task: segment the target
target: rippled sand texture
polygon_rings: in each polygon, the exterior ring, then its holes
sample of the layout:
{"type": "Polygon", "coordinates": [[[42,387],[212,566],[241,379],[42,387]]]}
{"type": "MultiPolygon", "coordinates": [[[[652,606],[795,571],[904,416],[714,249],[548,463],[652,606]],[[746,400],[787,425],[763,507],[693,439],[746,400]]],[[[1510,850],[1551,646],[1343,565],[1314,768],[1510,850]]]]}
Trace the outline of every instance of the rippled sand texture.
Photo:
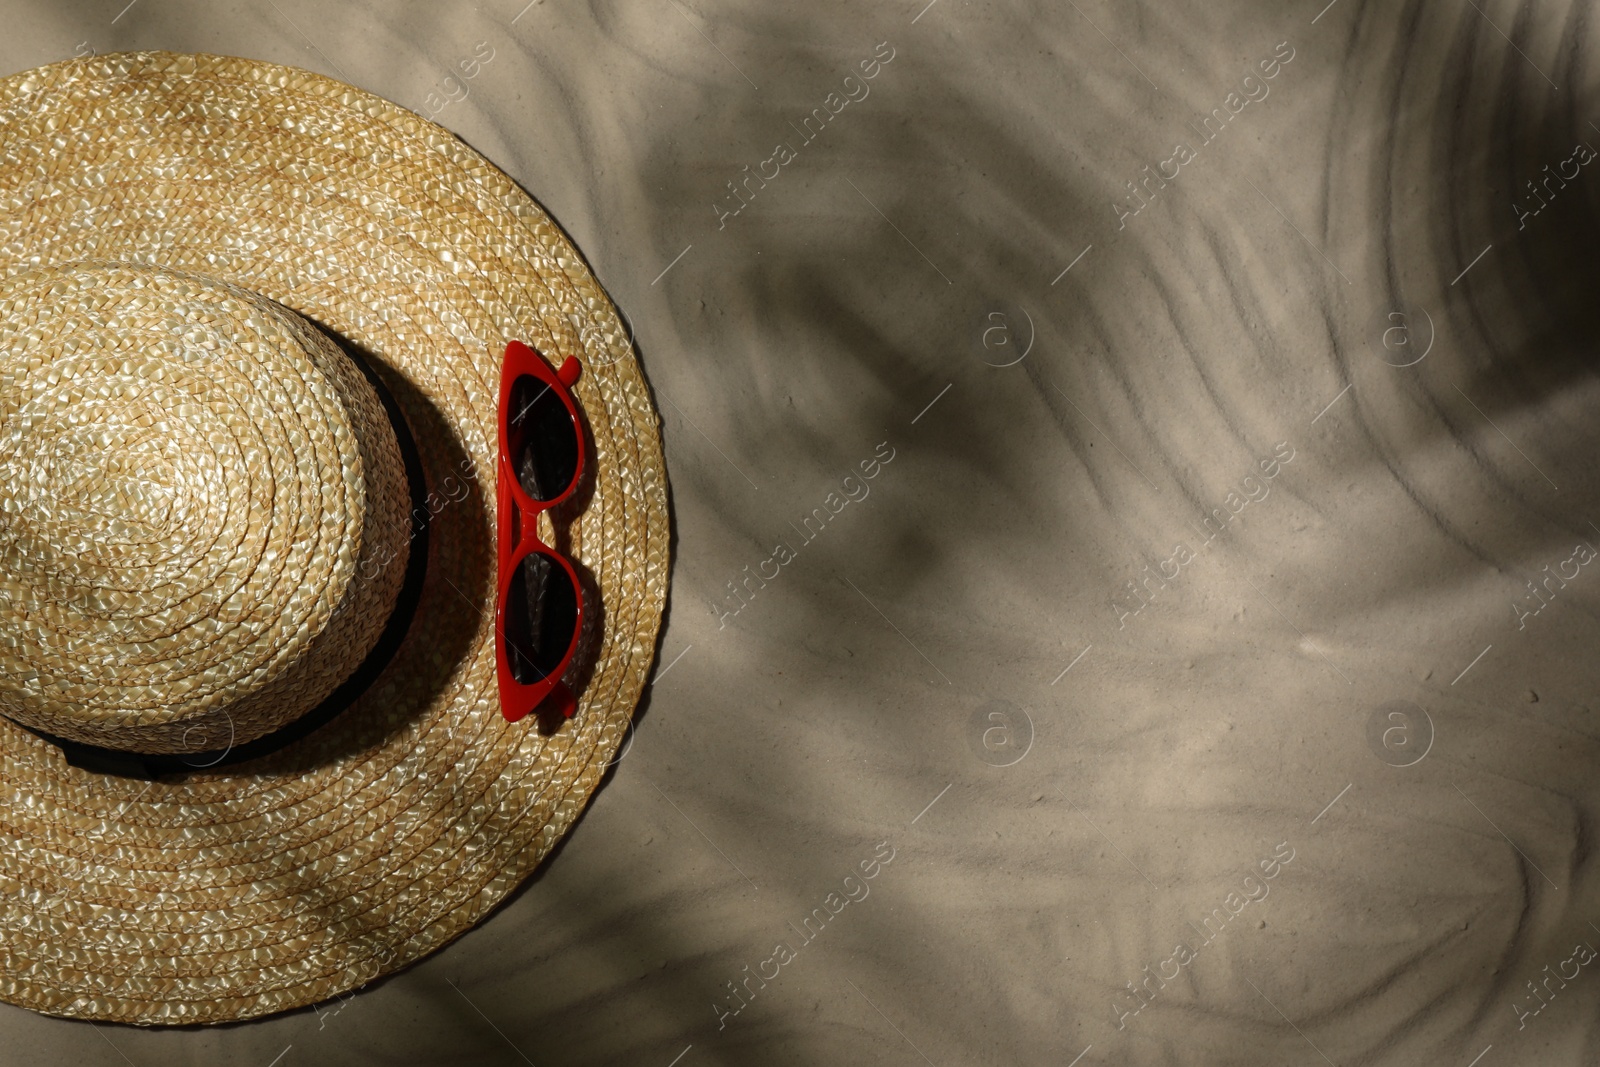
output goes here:
{"type": "Polygon", "coordinates": [[[544,871],[485,925],[422,964],[341,1004],[219,1031],[148,1033],[0,1011],[3,1064],[924,1064],[1583,1064],[1600,1057],[1600,896],[1594,855],[1600,511],[1596,504],[1595,264],[1600,182],[1595,31],[1586,6],[1561,0],[979,3],[578,3],[205,5],[178,0],[52,5],[14,3],[0,54],[8,73],[95,47],[231,51],[344,77],[434,117],[508,170],[564,224],[629,318],[662,412],[677,526],[675,586],[657,677],[627,755],[544,871]]]}

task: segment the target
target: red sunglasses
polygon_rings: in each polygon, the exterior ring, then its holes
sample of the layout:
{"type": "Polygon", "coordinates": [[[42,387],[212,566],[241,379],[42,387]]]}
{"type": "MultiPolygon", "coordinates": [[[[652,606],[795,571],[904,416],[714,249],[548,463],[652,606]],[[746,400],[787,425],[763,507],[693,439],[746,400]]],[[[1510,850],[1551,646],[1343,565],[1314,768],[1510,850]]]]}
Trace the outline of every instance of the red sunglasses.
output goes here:
{"type": "Polygon", "coordinates": [[[498,412],[497,511],[498,591],[495,616],[498,683],[504,719],[518,722],[549,698],[566,718],[576,711],[575,695],[560,681],[575,652],[582,626],[583,599],[578,577],[571,563],[537,537],[537,515],[565,502],[577,488],[585,463],[585,444],[578,412],[570,392],[582,370],[577,358],[567,358],[557,371],[542,355],[521,341],[511,341],[506,348],[502,369],[498,412]]]}

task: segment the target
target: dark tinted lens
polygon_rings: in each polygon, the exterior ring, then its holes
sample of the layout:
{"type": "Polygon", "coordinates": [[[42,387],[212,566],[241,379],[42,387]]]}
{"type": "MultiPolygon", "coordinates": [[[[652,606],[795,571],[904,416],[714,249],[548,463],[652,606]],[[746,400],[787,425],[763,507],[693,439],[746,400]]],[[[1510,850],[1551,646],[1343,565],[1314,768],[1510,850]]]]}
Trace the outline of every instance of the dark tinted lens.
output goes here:
{"type": "Polygon", "coordinates": [[[536,501],[550,500],[564,492],[572,483],[578,464],[578,430],[569,411],[552,386],[532,376],[522,375],[513,383],[508,412],[508,439],[513,449],[511,460],[518,479],[524,490],[536,501]]]}
{"type": "Polygon", "coordinates": [[[532,684],[546,678],[558,668],[576,632],[578,611],[577,591],[566,571],[543,553],[533,551],[519,563],[509,589],[504,612],[505,639],[508,663],[514,680],[521,684],[532,684]]]}

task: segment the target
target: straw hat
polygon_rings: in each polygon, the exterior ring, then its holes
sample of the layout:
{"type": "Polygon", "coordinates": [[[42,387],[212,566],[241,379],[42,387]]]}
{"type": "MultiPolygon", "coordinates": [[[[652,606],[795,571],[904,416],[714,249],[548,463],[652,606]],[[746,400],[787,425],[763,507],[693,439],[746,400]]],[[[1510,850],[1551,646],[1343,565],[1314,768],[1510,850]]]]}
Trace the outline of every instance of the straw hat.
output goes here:
{"type": "Polygon", "coordinates": [[[52,1014],[150,1025],[232,1021],[319,1002],[409,964],[471,928],[533,870],[573,822],[621,745],[653,660],[667,585],[668,517],[657,415],[616,311],[558,227],[503,174],[438,126],[369,94],[305,71],[235,58],[135,52],[59,64],[0,80],[0,831],[0,999],[52,1014]],[[578,715],[564,722],[507,724],[498,711],[493,632],[496,408],[500,354],[513,337],[586,368],[574,392],[592,437],[587,485],[544,532],[584,575],[587,632],[568,679],[580,696],[578,715]]]}

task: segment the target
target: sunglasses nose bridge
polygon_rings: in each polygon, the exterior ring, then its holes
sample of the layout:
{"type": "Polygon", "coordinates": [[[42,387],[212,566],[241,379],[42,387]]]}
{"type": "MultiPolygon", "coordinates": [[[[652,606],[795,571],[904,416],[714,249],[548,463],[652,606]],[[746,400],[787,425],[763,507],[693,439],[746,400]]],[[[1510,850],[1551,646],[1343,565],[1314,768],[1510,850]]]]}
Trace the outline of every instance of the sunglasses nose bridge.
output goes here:
{"type": "Polygon", "coordinates": [[[551,554],[555,554],[554,546],[546,542],[539,532],[539,516],[550,513],[566,496],[549,501],[540,501],[529,497],[525,499],[515,490],[510,489],[508,484],[506,502],[509,508],[510,542],[514,553],[520,557],[524,549],[536,546],[551,554]]]}

